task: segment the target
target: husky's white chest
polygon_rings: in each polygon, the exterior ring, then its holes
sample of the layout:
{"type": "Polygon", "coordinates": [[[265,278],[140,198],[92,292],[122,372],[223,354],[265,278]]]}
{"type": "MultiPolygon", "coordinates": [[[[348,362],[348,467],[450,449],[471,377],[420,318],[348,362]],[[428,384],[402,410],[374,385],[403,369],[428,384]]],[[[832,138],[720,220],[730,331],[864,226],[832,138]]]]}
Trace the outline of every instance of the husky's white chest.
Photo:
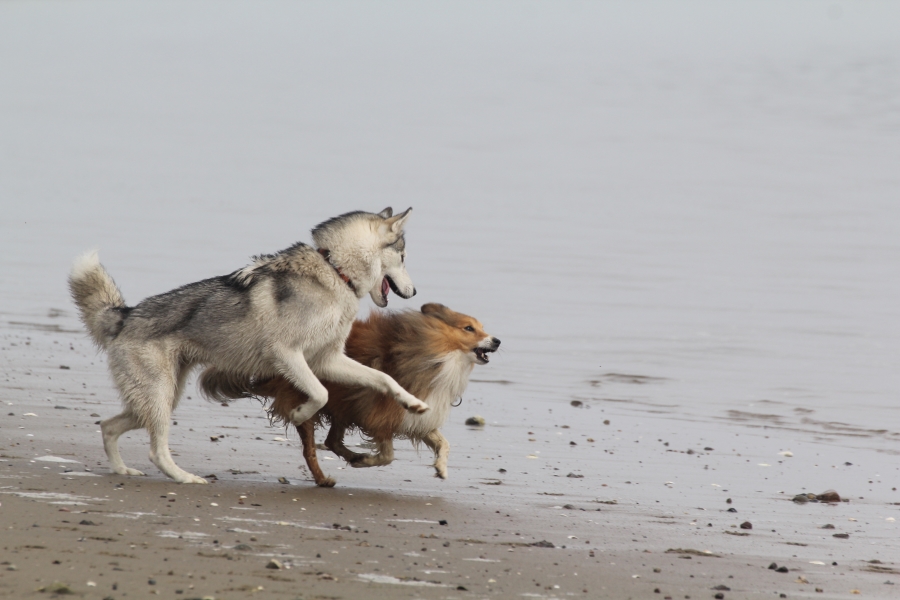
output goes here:
{"type": "Polygon", "coordinates": [[[433,381],[430,395],[421,399],[429,405],[429,409],[424,415],[406,413],[402,427],[404,434],[414,438],[423,436],[429,432],[441,428],[448,417],[453,402],[462,395],[467,386],[470,375],[474,365],[468,354],[461,351],[454,351],[441,359],[441,366],[433,381]]]}

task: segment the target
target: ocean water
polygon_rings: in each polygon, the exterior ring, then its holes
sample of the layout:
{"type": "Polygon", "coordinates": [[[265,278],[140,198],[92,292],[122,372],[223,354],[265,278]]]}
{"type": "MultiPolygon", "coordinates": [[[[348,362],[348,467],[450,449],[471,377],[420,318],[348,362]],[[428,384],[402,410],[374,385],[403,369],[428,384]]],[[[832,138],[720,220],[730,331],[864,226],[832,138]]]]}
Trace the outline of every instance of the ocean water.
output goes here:
{"type": "Polygon", "coordinates": [[[7,2],[0,4],[0,327],[23,321],[79,327],[64,284],[72,258],[95,247],[129,302],[248,264],[249,256],[308,240],[314,224],[347,210],[415,207],[408,228],[409,270],[420,293],[411,302],[393,297],[391,308],[413,308],[434,300],[479,318],[504,344],[489,366],[479,367],[453,426],[477,409],[496,427],[539,425],[559,414],[591,429],[610,416],[648,420],[649,436],[700,427],[710,434],[765,429],[787,446],[796,438],[875,453],[875,462],[900,452],[900,108],[900,4],[889,2],[382,3],[272,2],[7,2]]]}

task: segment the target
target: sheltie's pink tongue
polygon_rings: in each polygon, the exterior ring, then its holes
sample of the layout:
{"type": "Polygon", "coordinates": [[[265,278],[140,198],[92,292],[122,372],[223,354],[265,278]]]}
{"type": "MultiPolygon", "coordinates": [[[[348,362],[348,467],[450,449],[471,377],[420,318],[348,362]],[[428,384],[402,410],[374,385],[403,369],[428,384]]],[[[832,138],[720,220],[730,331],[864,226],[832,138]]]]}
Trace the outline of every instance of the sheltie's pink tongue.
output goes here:
{"type": "Polygon", "coordinates": [[[382,294],[385,300],[387,300],[389,292],[389,286],[386,276],[382,281],[381,288],[382,294]]]}

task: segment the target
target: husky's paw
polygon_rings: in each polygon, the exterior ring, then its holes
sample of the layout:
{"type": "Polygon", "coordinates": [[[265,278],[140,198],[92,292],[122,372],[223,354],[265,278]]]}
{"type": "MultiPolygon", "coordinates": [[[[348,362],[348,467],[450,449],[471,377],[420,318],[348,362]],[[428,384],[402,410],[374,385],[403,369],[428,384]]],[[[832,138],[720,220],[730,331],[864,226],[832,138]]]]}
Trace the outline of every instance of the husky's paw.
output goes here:
{"type": "Polygon", "coordinates": [[[416,400],[414,402],[410,402],[406,405],[406,409],[410,412],[414,414],[421,414],[429,410],[429,406],[423,402],[416,400]]]}
{"type": "Polygon", "coordinates": [[[185,473],[184,476],[179,476],[178,478],[174,478],[176,482],[181,483],[203,484],[207,484],[209,482],[203,478],[189,473],[185,473]]]}
{"type": "Polygon", "coordinates": [[[125,472],[120,474],[122,474],[132,476],[145,476],[145,473],[139,470],[125,467],[125,472]]]}
{"type": "Polygon", "coordinates": [[[317,487],[330,488],[335,486],[336,482],[332,477],[326,477],[320,481],[317,481],[316,483],[317,487]]]}

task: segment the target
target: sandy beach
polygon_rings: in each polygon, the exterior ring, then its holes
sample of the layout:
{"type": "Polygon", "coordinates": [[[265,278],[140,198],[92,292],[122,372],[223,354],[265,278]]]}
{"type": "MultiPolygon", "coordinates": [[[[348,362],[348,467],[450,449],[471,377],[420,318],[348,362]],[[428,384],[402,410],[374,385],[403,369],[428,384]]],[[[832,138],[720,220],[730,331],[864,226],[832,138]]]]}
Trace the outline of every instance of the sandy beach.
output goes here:
{"type": "Polygon", "coordinates": [[[452,3],[198,2],[19,1],[0,5],[0,598],[45,598],[70,592],[85,598],[397,598],[900,598],[900,311],[900,174],[899,7],[893,2],[456,2],[452,3]],[[103,355],[91,346],[67,294],[66,278],[74,257],[94,247],[129,302],[244,267],[252,256],[306,241],[314,225],[348,210],[376,210],[415,208],[406,232],[408,270],[419,292],[410,302],[391,297],[392,311],[437,301],[479,319],[504,344],[488,365],[476,367],[468,389],[443,430],[451,445],[448,480],[435,480],[428,452],[399,441],[393,465],[359,470],[320,450],[321,465],[338,482],[334,489],[316,489],[304,467],[296,434],[270,425],[259,403],[210,404],[190,385],[174,416],[170,442],[179,466],[214,481],[205,486],[172,484],[149,462],[147,434],[137,430],[122,437],[123,458],[147,477],[110,475],[97,424],[121,410],[103,355]],[[841,501],[811,501],[831,489],[841,501]],[[478,414],[484,427],[464,425],[478,414]]]}
{"type": "MultiPolygon", "coordinates": [[[[124,458],[149,476],[132,478],[108,474],[96,422],[117,409],[103,365],[70,315],[57,315],[40,323],[15,323],[3,332],[2,349],[9,365],[3,395],[5,416],[0,429],[0,512],[3,528],[0,593],[11,598],[40,597],[62,586],[83,597],[116,598],[143,596],[237,598],[250,594],[294,598],[459,598],[480,597],[709,598],[722,592],[726,597],[891,597],[900,579],[896,519],[900,496],[888,477],[871,480],[872,452],[822,441],[822,435],[779,427],[777,415],[744,415],[716,428],[686,421],[662,440],[646,434],[662,430],[653,415],[636,416],[609,403],[588,408],[564,405],[540,425],[506,419],[485,404],[477,408],[489,421],[484,428],[466,428],[458,408],[446,432],[453,445],[450,480],[432,479],[428,459],[401,445],[395,465],[356,471],[326,457],[324,468],[339,480],[335,489],[317,489],[302,466],[297,436],[269,426],[259,405],[249,400],[226,408],[188,397],[177,414],[171,445],[180,465],[216,479],[208,486],[179,485],[165,479],[146,459],[146,436],[139,431],[122,438],[124,458]],[[795,494],[821,492],[834,487],[846,502],[797,504],[795,494]],[[783,436],[791,436],[793,452],[779,451],[783,436]],[[603,411],[601,421],[584,415],[603,411]]],[[[864,437],[877,441],[882,432],[832,432],[833,440],[864,437]]],[[[492,383],[472,383],[488,399],[492,383]]]]}

